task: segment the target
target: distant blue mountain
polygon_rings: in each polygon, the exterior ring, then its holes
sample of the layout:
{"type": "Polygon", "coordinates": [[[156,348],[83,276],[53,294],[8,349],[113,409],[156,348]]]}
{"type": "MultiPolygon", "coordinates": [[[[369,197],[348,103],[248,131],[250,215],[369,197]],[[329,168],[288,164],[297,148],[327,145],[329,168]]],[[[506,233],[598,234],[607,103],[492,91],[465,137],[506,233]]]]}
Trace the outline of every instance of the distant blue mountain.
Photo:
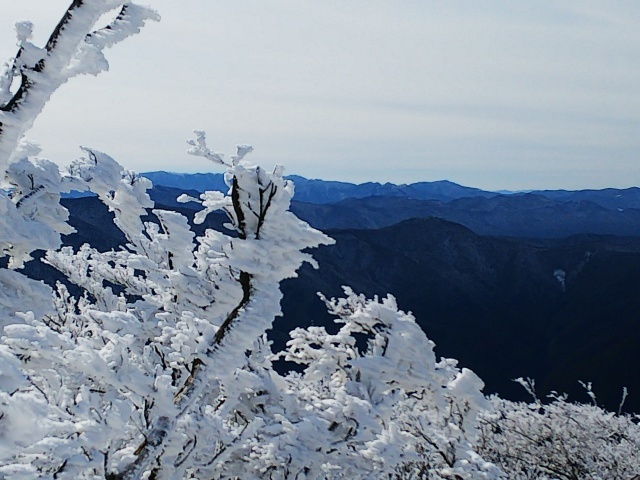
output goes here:
{"type": "Polygon", "coordinates": [[[598,190],[589,189],[576,191],[558,190],[544,190],[533,192],[554,200],[566,202],[567,201],[577,202],[584,201],[590,201],[608,209],[622,209],[633,208],[640,209],[640,188],[634,187],[624,189],[619,189],[609,188],[598,190]]]}
{"type": "MultiPolygon", "coordinates": [[[[466,198],[491,199],[496,201],[484,203],[488,208],[500,204],[499,197],[518,197],[524,195],[540,196],[561,203],[574,202],[572,203],[589,202],[608,210],[622,211],[628,209],[640,209],[640,188],[636,187],[621,189],[610,188],[598,190],[591,189],[574,191],[562,190],[536,190],[525,193],[511,192],[492,192],[460,185],[446,180],[397,185],[390,183],[369,182],[360,184],[306,178],[298,175],[289,175],[296,188],[295,201],[319,205],[336,203],[351,199],[363,199],[371,197],[391,197],[415,200],[434,200],[445,203],[466,198]]],[[[224,182],[223,174],[208,173],[204,174],[184,174],[159,171],[141,174],[153,182],[155,186],[169,187],[187,191],[203,192],[207,190],[215,190],[227,192],[228,188],[224,182]]]]}
{"type": "MultiPolygon", "coordinates": [[[[611,409],[617,408],[623,384],[630,393],[624,408],[640,413],[640,349],[640,326],[637,320],[640,303],[640,209],[630,207],[637,199],[638,189],[570,192],[558,191],[483,196],[481,191],[445,182],[403,185],[369,183],[361,185],[296,178],[297,198],[326,199],[335,203],[293,202],[292,212],[335,238],[337,244],[316,249],[313,254],[321,269],[303,267],[294,282],[283,282],[283,315],[275,323],[269,337],[280,347],[289,339],[288,332],[307,319],[315,326],[334,326],[316,292],[321,291],[329,296],[339,295],[345,283],[368,296],[393,292],[402,306],[412,311],[442,351],[478,372],[486,382],[486,392],[516,399],[521,392],[510,379],[520,376],[536,378],[540,391],[565,391],[573,396],[582,393],[576,380],[587,379],[598,386],[598,400],[611,409]],[[437,199],[409,198],[426,192],[437,199]],[[561,284],[555,274],[559,269],[566,273],[561,284]]],[[[76,248],[85,243],[105,251],[128,242],[112,221],[113,215],[96,197],[62,199],[76,233],[64,237],[64,244],[76,248]]],[[[201,208],[198,204],[175,202],[182,192],[196,197],[199,191],[222,187],[222,175],[177,175],[157,172],[151,195],[158,208],[178,211],[186,215],[197,235],[209,227],[220,231],[228,220],[223,212],[212,212],[201,225],[193,225],[194,213],[201,208]]],[[[60,275],[42,261],[32,261],[24,272],[53,286],[60,275]]],[[[150,211],[143,221],[158,221],[150,211]]]]}
{"type": "Polygon", "coordinates": [[[224,175],[216,173],[199,173],[193,174],[179,173],[160,171],[141,173],[142,176],[147,178],[153,182],[154,186],[163,186],[175,188],[187,191],[190,190],[200,192],[204,192],[210,190],[214,190],[226,192],[228,189],[224,181],[224,175]]]}
{"type": "Polygon", "coordinates": [[[381,184],[376,182],[369,182],[360,184],[312,179],[307,179],[300,176],[292,175],[288,177],[296,184],[296,201],[319,204],[332,203],[351,198],[365,198],[374,196],[399,197],[421,200],[437,200],[446,202],[452,200],[467,197],[495,197],[497,193],[484,191],[479,189],[462,186],[446,180],[430,182],[422,182],[398,185],[390,183],[381,184]]]}
{"type": "Polygon", "coordinates": [[[491,198],[479,197],[467,197],[445,202],[434,200],[420,200],[403,197],[375,196],[357,199],[352,198],[331,204],[314,204],[294,201],[291,208],[296,215],[313,226],[322,230],[355,228],[360,229],[377,229],[390,226],[412,218],[436,217],[460,224],[481,235],[538,238],[562,238],[579,234],[593,234],[631,236],[640,236],[640,208],[608,209],[589,201],[566,201],[554,200],[538,194],[499,195],[491,198]]]}
{"type": "MultiPolygon", "coordinates": [[[[301,176],[291,175],[287,177],[296,184],[296,201],[318,204],[328,204],[351,198],[364,198],[374,196],[402,197],[421,200],[432,200],[447,201],[467,197],[485,197],[489,198],[497,195],[497,193],[484,191],[479,189],[462,186],[449,181],[421,182],[410,184],[397,185],[390,183],[381,184],[376,182],[369,182],[361,184],[313,179],[308,179],[301,176]]],[[[162,186],[201,192],[208,190],[228,191],[228,188],[224,182],[223,174],[210,173],[206,174],[187,174],[158,171],[141,174],[153,182],[154,186],[162,186]]]]}

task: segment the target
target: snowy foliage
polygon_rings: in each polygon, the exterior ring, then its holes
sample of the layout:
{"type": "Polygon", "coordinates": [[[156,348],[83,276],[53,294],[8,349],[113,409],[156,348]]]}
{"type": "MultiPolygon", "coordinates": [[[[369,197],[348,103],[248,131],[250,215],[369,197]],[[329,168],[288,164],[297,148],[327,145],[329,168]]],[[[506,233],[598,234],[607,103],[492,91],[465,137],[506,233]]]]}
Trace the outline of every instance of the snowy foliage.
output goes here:
{"type": "MultiPolygon", "coordinates": [[[[320,327],[293,330],[287,350],[279,355],[306,366],[301,374],[290,374],[285,377],[302,408],[306,419],[319,417],[318,425],[329,425],[315,434],[316,439],[325,437],[323,456],[327,462],[322,468],[332,468],[349,478],[385,478],[398,476],[402,478],[498,478],[499,471],[473,451],[478,434],[476,416],[485,405],[481,380],[470,370],[456,368],[456,361],[449,359],[436,360],[433,342],[429,341],[411,315],[398,310],[394,297],[368,300],[345,287],[346,298],[324,300],[341,328],[333,335],[320,327]]],[[[310,478],[331,478],[331,469],[310,478]]],[[[317,451],[318,443],[309,446],[317,451]]],[[[311,458],[313,450],[305,457],[311,458]]]]}
{"type": "Polygon", "coordinates": [[[331,241],[287,212],[293,187],[281,177],[242,163],[229,172],[233,193],[220,207],[228,207],[237,238],[211,231],[196,239],[183,216],[174,212],[152,210],[159,222],[143,224],[139,218],[151,204],[145,191],[150,182],[121,170],[115,162],[102,153],[89,151],[90,157],[74,163],[70,170],[86,182],[114,213],[116,222],[130,242],[125,249],[101,253],[85,245],[77,253],[68,248],[49,252],[46,259],[86,293],[76,301],[61,284],[55,297],[56,312],[40,320],[29,314],[21,316],[25,324],[6,326],[4,344],[25,363],[23,370],[31,381],[33,399],[49,409],[48,417],[56,420],[62,431],[47,431],[27,449],[14,453],[14,464],[0,471],[13,474],[27,468],[30,475],[58,469],[70,478],[89,472],[96,475],[112,474],[119,478],[138,478],[154,469],[165,478],[181,478],[192,464],[180,456],[189,451],[194,461],[202,457],[198,448],[210,451],[209,439],[233,436],[219,416],[208,410],[225,399],[225,378],[246,365],[249,352],[279,312],[279,281],[295,274],[296,267],[311,257],[299,250],[331,241]]]}
{"type": "Polygon", "coordinates": [[[23,380],[22,395],[7,397],[7,421],[37,422],[37,416],[22,417],[23,403],[52,421],[51,428],[32,428],[32,438],[11,450],[0,472],[16,478],[55,473],[59,479],[91,474],[113,478],[235,478],[331,478],[339,473],[354,478],[427,471],[430,478],[452,478],[465,472],[477,478],[495,478],[497,470],[472,451],[477,435],[476,414],[485,402],[480,390],[483,384],[471,371],[457,369],[453,360],[436,361],[432,346],[411,316],[398,311],[393,298],[369,301],[347,290],[347,299],[326,301],[342,328],[334,336],[319,328],[294,330],[287,351],[272,357],[263,334],[279,311],[279,281],[294,275],[301,262],[313,260],[303,249],[332,241],[287,212],[293,189],[278,167],[273,174],[238,159],[229,166],[226,177],[231,190],[228,196],[207,192],[200,198],[207,212],[215,208],[227,212],[236,237],[209,230],[196,238],[182,214],[152,209],[159,223],[143,223],[139,218],[151,204],[146,192],[149,182],[123,170],[105,154],[86,149],[88,156],[71,164],[75,188],[83,182],[109,207],[130,243],[119,251],[99,252],[86,245],[75,252],[69,247],[49,251],[45,259],[85,292],[79,300],[70,296],[66,287],[59,284],[52,312],[39,319],[32,313],[18,314],[23,323],[6,325],[3,344],[21,363],[14,376],[23,380]],[[276,374],[270,362],[278,356],[305,365],[303,373],[276,374]],[[367,344],[358,349],[358,336],[367,344]]]}
{"type": "Polygon", "coordinates": [[[530,403],[508,401],[495,397],[491,399],[492,409],[483,413],[480,421],[481,439],[479,450],[486,459],[494,462],[513,480],[551,479],[568,480],[631,480],[640,474],[640,418],[636,415],[622,415],[608,412],[597,406],[589,384],[586,388],[594,403],[589,405],[568,402],[566,396],[552,394],[550,403],[543,403],[535,395],[533,382],[518,379],[533,396],[534,401],[530,403]]]}
{"type": "MultiPolygon", "coordinates": [[[[38,155],[40,148],[25,139],[24,135],[55,90],[73,76],[85,73],[96,74],[109,67],[102,50],[139,31],[146,20],[160,18],[151,10],[129,2],[110,0],[76,0],[71,4],[44,47],[40,48],[29,41],[34,27],[30,22],[19,22],[16,26],[18,49],[16,56],[8,61],[0,77],[0,169],[6,189],[0,191],[0,229],[3,233],[0,239],[1,257],[7,257],[9,269],[21,268],[35,250],[55,249],[61,245],[61,234],[70,234],[73,230],[67,223],[68,213],[59,203],[60,195],[76,187],[76,179],[61,174],[55,164],[44,159],[27,160],[28,156],[38,155]],[[112,23],[102,28],[96,28],[96,23],[103,14],[115,9],[119,12],[112,23]]],[[[51,294],[42,284],[30,280],[14,271],[1,270],[0,275],[0,325],[16,320],[15,308],[28,296],[33,313],[38,317],[52,310],[51,294]]]]}
{"type": "Polygon", "coordinates": [[[43,48],[29,42],[34,28],[30,22],[19,22],[16,26],[18,52],[5,66],[4,72],[0,76],[0,170],[4,170],[11,161],[21,158],[30,144],[23,141],[23,135],[32,126],[33,122],[55,90],[74,76],[85,74],[97,74],[109,68],[103,51],[130,36],[138,33],[147,20],[159,20],[159,16],[153,10],[125,0],[74,0],[43,48]],[[117,17],[108,25],[98,29],[96,25],[102,15],[117,9],[117,17]]]}
{"type": "Polygon", "coordinates": [[[8,189],[0,192],[0,243],[7,267],[0,270],[0,478],[213,479],[325,479],[330,478],[443,479],[560,478],[621,478],[638,472],[638,429],[632,418],[611,415],[595,407],[568,404],[561,397],[549,406],[517,404],[483,397],[481,379],[451,359],[436,359],[434,347],[410,315],[399,310],[393,297],[367,299],[345,288],[345,298],[324,300],[337,325],[336,334],[319,327],[295,328],[284,352],[272,353],[265,334],[280,311],[280,281],[292,277],[305,261],[315,265],[307,249],[334,242],[289,212],[294,187],[278,165],[270,172],[245,160],[253,148],[242,144],[229,159],[209,149],[204,132],[197,132],[188,153],[205,157],[224,169],[229,193],[207,192],[196,199],[203,206],[194,221],[201,224],[210,212],[221,210],[228,216],[227,232],[208,230],[198,237],[182,214],[155,208],[147,193],[152,183],[125,169],[107,155],[89,148],[62,173],[54,163],[33,157],[38,149],[22,137],[53,92],[71,76],[106,69],[102,50],[132,34],[156,14],[148,9],[117,0],[74,0],[43,50],[28,42],[33,26],[24,22],[17,26],[20,51],[0,80],[0,160],[8,189]],[[61,235],[73,232],[59,195],[74,190],[94,192],[114,216],[114,222],[128,240],[123,249],[101,252],[86,244],[76,250],[61,246],[61,235]],[[53,289],[18,272],[36,249],[47,251],[44,260],[66,277],[53,289]],[[120,13],[108,28],[93,30],[99,15],[116,7],[120,13]],[[298,370],[278,374],[272,363],[281,360],[298,363],[298,370]],[[589,450],[580,458],[580,444],[599,449],[600,458],[589,450]],[[572,476],[561,476],[556,470],[570,464],[572,476]],[[19,75],[19,88],[11,90],[19,75]]]}

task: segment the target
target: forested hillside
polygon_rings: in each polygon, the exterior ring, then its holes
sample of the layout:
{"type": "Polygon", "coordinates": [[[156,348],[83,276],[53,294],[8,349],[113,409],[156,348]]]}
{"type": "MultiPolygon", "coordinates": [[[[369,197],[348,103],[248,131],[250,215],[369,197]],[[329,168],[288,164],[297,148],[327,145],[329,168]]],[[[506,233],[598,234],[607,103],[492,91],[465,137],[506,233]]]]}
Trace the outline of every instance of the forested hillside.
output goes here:
{"type": "MultiPolygon", "coordinates": [[[[394,292],[400,303],[415,314],[418,322],[445,354],[457,358],[480,374],[488,390],[513,399],[525,399],[527,393],[511,379],[523,376],[536,378],[541,392],[560,391],[569,393],[574,400],[586,400],[586,394],[578,381],[592,381],[600,402],[612,410],[618,407],[623,386],[631,392],[625,403],[627,411],[640,411],[640,384],[635,373],[640,367],[640,358],[633,346],[640,336],[637,319],[640,303],[637,292],[640,287],[640,238],[609,235],[584,235],[550,239],[537,239],[480,235],[458,224],[431,217],[409,220],[381,229],[327,230],[337,244],[321,248],[314,254],[321,268],[302,267],[298,278],[283,282],[283,317],[275,322],[271,336],[276,342],[276,348],[282,348],[288,339],[288,332],[296,327],[321,324],[330,329],[331,319],[315,292],[334,296],[340,294],[342,285],[347,284],[369,296],[394,292]],[[618,368],[622,361],[628,368],[618,368]]],[[[125,239],[97,198],[63,199],[71,214],[70,222],[78,232],[65,238],[65,243],[78,247],[86,242],[104,250],[124,244],[125,239]]],[[[154,187],[151,197],[166,203],[180,194],[179,190],[154,187]]],[[[196,232],[204,232],[204,227],[222,229],[225,216],[211,214],[204,225],[193,225],[196,232]]],[[[26,270],[45,278],[56,273],[35,262],[26,270]]],[[[171,207],[193,219],[196,204],[175,204],[171,207]]],[[[392,201],[387,208],[396,209],[392,201]]]]}

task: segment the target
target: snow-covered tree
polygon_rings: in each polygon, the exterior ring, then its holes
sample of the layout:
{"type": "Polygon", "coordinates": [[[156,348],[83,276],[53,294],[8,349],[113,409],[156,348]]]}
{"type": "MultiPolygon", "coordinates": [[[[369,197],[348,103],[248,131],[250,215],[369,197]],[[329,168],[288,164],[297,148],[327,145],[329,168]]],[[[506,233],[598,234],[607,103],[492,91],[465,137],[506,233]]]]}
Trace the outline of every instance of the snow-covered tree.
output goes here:
{"type": "MultiPolygon", "coordinates": [[[[301,374],[292,373],[284,377],[295,397],[304,418],[319,417],[318,425],[329,425],[313,436],[319,438],[324,436],[322,456],[327,463],[322,466],[342,472],[346,478],[421,478],[438,479],[473,478],[478,479],[499,478],[500,472],[495,466],[483,460],[473,449],[478,435],[476,416],[485,406],[481,380],[468,369],[458,369],[453,359],[436,359],[433,342],[429,341],[412,316],[398,310],[394,297],[368,300],[345,287],[346,298],[325,300],[329,311],[341,326],[337,334],[329,334],[322,326],[293,330],[286,351],[278,355],[306,366],[301,374]]],[[[331,478],[330,469],[318,478],[331,478]]],[[[316,443],[305,457],[311,457],[316,443]]]]}
{"type": "Polygon", "coordinates": [[[242,148],[227,169],[231,195],[208,193],[202,196],[206,210],[220,208],[228,212],[235,237],[209,230],[196,239],[184,216],[174,212],[152,210],[159,223],[143,223],[140,218],[152,204],[146,192],[151,183],[128,172],[103,153],[87,150],[88,156],[71,164],[76,190],[83,180],[114,213],[116,223],[130,242],[121,250],[101,253],[86,245],[76,252],[68,247],[48,253],[46,260],[86,293],[79,299],[72,298],[64,285],[58,285],[54,311],[39,319],[32,313],[19,314],[24,323],[5,326],[4,344],[15,357],[24,360],[21,369],[32,385],[25,392],[30,401],[42,403],[57,429],[41,431],[43,436],[13,454],[12,463],[0,469],[15,475],[24,468],[28,475],[55,471],[60,478],[91,474],[119,478],[142,478],[145,474],[165,478],[182,478],[198,462],[200,449],[211,450],[209,439],[233,437],[220,415],[210,410],[217,402],[234,405],[235,395],[227,402],[225,379],[247,364],[248,354],[279,312],[279,281],[293,275],[302,262],[312,259],[300,250],[331,241],[287,212],[293,186],[282,177],[278,168],[273,174],[242,162],[242,148]]]}
{"type": "Polygon", "coordinates": [[[148,20],[159,20],[157,13],[150,9],[125,0],[73,0],[44,47],[38,47],[29,41],[33,31],[33,24],[25,21],[17,23],[18,53],[5,66],[5,70],[0,76],[0,169],[4,170],[12,160],[16,160],[23,156],[29,144],[23,142],[25,133],[31,126],[55,90],[74,76],[85,74],[95,75],[109,68],[104,54],[104,50],[137,33],[148,20]],[[119,11],[114,20],[104,27],[96,28],[97,23],[104,14],[115,10],[119,11]]]}
{"type": "Polygon", "coordinates": [[[2,124],[0,152],[10,190],[3,192],[3,251],[10,269],[3,269],[0,418],[3,440],[0,452],[0,474],[12,478],[326,478],[341,476],[368,478],[417,468],[448,477],[459,471],[489,472],[492,468],[473,453],[476,410],[482,404],[481,383],[469,370],[458,371],[451,361],[436,362],[432,347],[410,316],[398,312],[392,299],[368,301],[349,292],[345,300],[326,302],[343,326],[336,336],[317,329],[296,330],[284,357],[306,365],[302,373],[276,374],[264,334],[280,311],[280,280],[293,276],[302,262],[314,260],[302,250],[332,241],[288,212],[294,185],[283,178],[280,166],[270,173],[243,160],[252,147],[243,146],[228,160],[207,148],[204,133],[198,131],[189,151],[224,166],[230,193],[207,192],[199,198],[204,210],[194,220],[201,223],[212,210],[226,211],[232,235],[209,230],[197,238],[182,214],[154,209],[147,192],[151,182],[123,169],[106,154],[89,149],[62,174],[54,163],[32,157],[38,151],[22,137],[53,92],[72,75],[97,72],[106,67],[102,49],[137,32],[145,20],[157,18],[152,11],[124,1],[73,1],[44,49],[30,43],[31,24],[18,24],[19,51],[2,77],[2,124]],[[100,252],[87,245],[76,251],[60,246],[60,235],[72,232],[59,196],[71,190],[92,190],[109,209],[129,243],[118,251],[100,252]],[[64,274],[68,283],[58,285],[55,291],[16,272],[37,248],[48,251],[44,260],[64,274]],[[99,16],[114,8],[121,9],[112,25],[94,31],[99,16]],[[357,349],[356,335],[368,336],[368,346],[357,349]],[[82,293],[72,297],[67,284],[74,284],[82,293]],[[156,222],[141,220],[151,210],[156,222]],[[411,357],[402,362],[397,353],[407,352],[411,357]]]}
{"type": "MultiPolygon", "coordinates": [[[[10,268],[20,268],[34,250],[57,248],[61,245],[60,235],[73,231],[67,223],[68,213],[59,204],[60,194],[74,188],[74,180],[61,175],[56,165],[44,159],[27,160],[28,156],[38,155],[40,149],[23,136],[53,93],[71,77],[82,74],[96,74],[108,68],[104,50],[138,32],[147,20],[159,20],[158,15],[152,10],[127,1],[105,0],[74,0],[43,47],[38,47],[29,41],[34,27],[30,22],[19,22],[16,26],[18,49],[16,56],[8,61],[0,75],[0,169],[7,190],[0,191],[0,237],[1,256],[8,258],[10,268]],[[102,15],[113,10],[117,14],[109,25],[99,28],[97,23],[102,15]]],[[[24,297],[28,295],[34,312],[41,313],[49,297],[47,290],[12,270],[2,269],[0,273],[0,326],[9,318],[15,318],[15,305],[21,305],[24,297]]]]}
{"type": "Polygon", "coordinates": [[[535,393],[533,380],[517,379],[533,397],[533,402],[513,402],[495,397],[491,398],[492,408],[482,413],[480,422],[481,440],[477,450],[488,460],[495,462],[513,480],[632,480],[640,477],[640,416],[608,412],[598,406],[590,384],[585,385],[587,392],[593,400],[592,404],[570,403],[565,395],[551,394],[551,402],[543,403],[535,393]]]}
{"type": "MultiPolygon", "coordinates": [[[[469,370],[459,371],[452,360],[436,361],[432,345],[410,316],[398,311],[393,299],[368,301],[347,290],[347,299],[327,301],[329,309],[343,326],[335,336],[316,328],[294,330],[288,350],[278,355],[306,366],[302,373],[276,374],[263,334],[279,311],[279,280],[293,275],[301,262],[312,259],[300,250],[331,241],[287,212],[293,186],[282,178],[280,168],[271,173],[242,161],[248,147],[241,147],[226,168],[231,195],[209,192],[202,195],[203,214],[222,208],[228,215],[236,237],[209,230],[195,239],[184,217],[174,212],[152,210],[159,222],[142,224],[140,217],[151,204],[145,192],[149,182],[125,172],[105,154],[87,150],[88,156],[70,165],[77,189],[83,180],[115,214],[115,221],[129,241],[125,249],[100,253],[88,246],[49,251],[46,260],[86,293],[79,299],[72,298],[64,285],[58,285],[54,310],[38,319],[32,312],[17,314],[25,323],[6,325],[3,345],[16,360],[15,381],[22,375],[23,387],[6,401],[13,409],[6,422],[23,419],[24,404],[47,415],[52,428],[32,429],[32,437],[15,441],[23,448],[11,451],[0,471],[18,478],[53,473],[59,478],[93,475],[115,478],[293,478],[369,478],[373,475],[426,475],[430,478],[496,478],[497,470],[472,451],[477,434],[475,415],[484,402],[479,379],[469,370]],[[368,338],[366,347],[357,349],[358,335],[368,338]]],[[[224,163],[223,156],[210,153],[200,132],[191,151],[224,163]]]]}

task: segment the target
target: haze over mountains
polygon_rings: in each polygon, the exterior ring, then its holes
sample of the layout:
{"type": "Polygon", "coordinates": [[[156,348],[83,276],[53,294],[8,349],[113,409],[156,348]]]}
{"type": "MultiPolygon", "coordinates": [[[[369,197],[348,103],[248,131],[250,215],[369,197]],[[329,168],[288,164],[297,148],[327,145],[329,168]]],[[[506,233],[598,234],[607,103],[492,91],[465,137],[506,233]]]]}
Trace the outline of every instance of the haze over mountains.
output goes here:
{"type": "MultiPolygon", "coordinates": [[[[460,359],[461,365],[474,369],[487,384],[486,390],[511,398],[523,398],[523,390],[510,379],[529,376],[536,379],[542,396],[552,390],[568,392],[574,400],[589,401],[577,381],[592,381],[600,403],[617,410],[623,385],[630,389],[626,408],[640,413],[640,349],[640,221],[640,188],[622,190],[542,191],[506,195],[469,188],[444,181],[399,185],[370,183],[359,185],[291,177],[297,186],[292,209],[299,217],[330,234],[338,243],[313,252],[321,268],[303,267],[299,278],[284,282],[283,318],[277,320],[271,336],[278,347],[285,343],[290,329],[311,323],[332,326],[315,292],[338,295],[343,284],[368,295],[393,293],[402,309],[412,311],[428,336],[437,343],[437,354],[460,359]]],[[[64,200],[78,233],[67,237],[66,243],[77,246],[87,241],[103,250],[125,243],[97,198],[69,198],[64,200]]],[[[155,184],[151,194],[158,208],[178,209],[191,219],[200,206],[194,203],[178,204],[175,199],[184,191],[194,196],[207,189],[226,190],[221,174],[146,174],[155,184]]],[[[33,276],[53,281],[56,274],[34,263],[29,267],[33,276]]],[[[210,214],[204,227],[222,228],[223,214],[210,214]]]]}
{"type": "MultiPolygon", "coordinates": [[[[465,197],[491,197],[529,194],[541,195],[550,199],[566,202],[588,201],[609,209],[640,208],[640,188],[636,187],[624,189],[579,190],[575,191],[561,190],[535,190],[524,192],[513,192],[509,194],[488,191],[456,184],[447,180],[398,185],[390,183],[381,184],[376,182],[370,182],[359,184],[344,182],[309,179],[295,175],[286,176],[296,184],[295,201],[318,204],[335,203],[345,199],[362,198],[375,196],[402,197],[420,200],[439,200],[444,202],[465,197]]],[[[141,174],[153,181],[154,185],[203,192],[207,190],[227,190],[222,174],[215,173],[197,174],[185,174],[159,171],[141,174]]]]}
{"type": "MultiPolygon", "coordinates": [[[[323,230],[339,228],[358,228],[373,229],[385,227],[412,218],[438,217],[463,225],[480,234],[489,235],[541,238],[560,238],[572,235],[589,233],[631,236],[640,235],[640,188],[569,191],[535,191],[524,193],[501,194],[458,185],[448,181],[422,182],[406,185],[367,183],[357,185],[350,183],[307,179],[297,176],[290,176],[296,187],[292,211],[315,227],[323,230]]],[[[175,200],[180,191],[202,192],[208,189],[227,191],[222,174],[175,174],[164,172],[152,172],[144,174],[154,182],[154,200],[165,205],[178,205],[175,200]]]]}

